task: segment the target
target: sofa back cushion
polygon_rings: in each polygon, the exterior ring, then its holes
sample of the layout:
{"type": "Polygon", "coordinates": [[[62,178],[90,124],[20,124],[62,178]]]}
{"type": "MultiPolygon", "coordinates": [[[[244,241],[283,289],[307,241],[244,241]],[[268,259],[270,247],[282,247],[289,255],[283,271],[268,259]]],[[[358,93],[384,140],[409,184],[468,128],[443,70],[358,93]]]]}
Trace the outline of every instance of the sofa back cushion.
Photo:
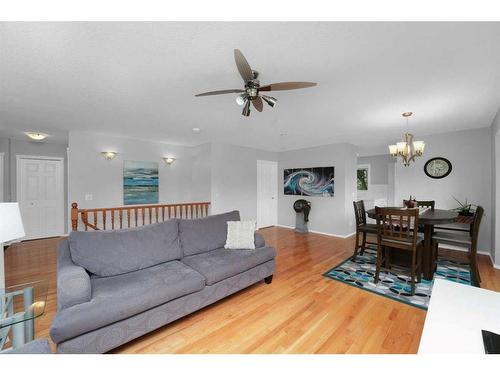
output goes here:
{"type": "Polygon", "coordinates": [[[180,259],[182,254],[179,242],[178,229],[179,221],[175,219],[164,222],[131,229],[107,231],[79,232],[72,232],[69,237],[70,251],[73,262],[91,273],[101,277],[118,275],[149,267],[172,260],[180,259]]]}
{"type": "Polygon", "coordinates": [[[180,240],[184,256],[189,256],[213,250],[224,246],[226,242],[227,232],[227,221],[240,221],[239,211],[232,211],[222,214],[214,215],[199,219],[189,220],[180,220],[179,227],[180,240]]]}

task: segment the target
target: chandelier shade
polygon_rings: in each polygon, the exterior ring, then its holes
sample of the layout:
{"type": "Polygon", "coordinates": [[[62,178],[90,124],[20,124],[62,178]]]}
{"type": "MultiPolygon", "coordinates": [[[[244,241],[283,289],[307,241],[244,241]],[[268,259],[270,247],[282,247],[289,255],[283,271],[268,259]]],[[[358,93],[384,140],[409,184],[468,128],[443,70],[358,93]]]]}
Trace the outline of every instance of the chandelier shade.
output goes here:
{"type": "MultiPolygon", "coordinates": [[[[390,155],[396,158],[400,158],[404,166],[409,166],[411,161],[415,161],[415,158],[422,156],[425,148],[425,143],[422,141],[413,141],[413,134],[406,132],[403,136],[402,141],[388,146],[390,155]]],[[[412,114],[412,112],[406,112],[401,115],[406,118],[407,126],[408,129],[408,119],[412,114]]]]}

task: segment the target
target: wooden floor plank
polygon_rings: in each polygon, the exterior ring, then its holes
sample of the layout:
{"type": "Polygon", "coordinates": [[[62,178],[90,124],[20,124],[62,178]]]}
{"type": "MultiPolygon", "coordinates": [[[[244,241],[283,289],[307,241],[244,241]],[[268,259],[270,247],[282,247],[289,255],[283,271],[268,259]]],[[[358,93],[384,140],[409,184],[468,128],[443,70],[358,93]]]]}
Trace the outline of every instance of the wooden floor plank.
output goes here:
{"type": "MultiPolygon", "coordinates": [[[[324,273],[352,254],[354,238],[344,239],[312,233],[298,234],[289,229],[273,227],[261,231],[267,243],[277,248],[277,270],[271,285],[259,283],[201,310],[115,349],[113,353],[413,353],[417,351],[425,318],[425,311],[324,277],[324,273]]],[[[57,309],[56,292],[56,258],[58,239],[48,239],[14,244],[6,250],[5,255],[7,286],[43,279],[48,280],[49,290],[45,315],[36,320],[36,337],[48,337],[49,327],[57,309]]],[[[500,291],[500,271],[493,268],[488,257],[479,256],[479,264],[484,288],[500,291]]]]}

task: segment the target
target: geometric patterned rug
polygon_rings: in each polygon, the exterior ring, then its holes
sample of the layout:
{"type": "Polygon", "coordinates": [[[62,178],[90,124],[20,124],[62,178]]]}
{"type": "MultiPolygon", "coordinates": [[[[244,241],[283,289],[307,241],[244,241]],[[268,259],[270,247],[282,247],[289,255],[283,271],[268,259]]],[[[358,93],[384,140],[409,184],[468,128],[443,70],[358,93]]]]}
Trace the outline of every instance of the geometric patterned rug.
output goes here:
{"type": "MultiPolygon", "coordinates": [[[[350,257],[323,275],[327,277],[370,292],[374,293],[426,310],[431,297],[433,285],[433,280],[429,281],[422,278],[421,282],[416,284],[415,294],[411,296],[411,287],[408,276],[397,273],[397,268],[388,272],[380,271],[380,281],[375,285],[374,278],[376,266],[376,249],[367,246],[363,255],[358,255],[355,262],[350,257]]],[[[433,278],[439,278],[467,285],[473,285],[469,266],[463,263],[441,259],[437,260],[437,270],[433,278]]]]}

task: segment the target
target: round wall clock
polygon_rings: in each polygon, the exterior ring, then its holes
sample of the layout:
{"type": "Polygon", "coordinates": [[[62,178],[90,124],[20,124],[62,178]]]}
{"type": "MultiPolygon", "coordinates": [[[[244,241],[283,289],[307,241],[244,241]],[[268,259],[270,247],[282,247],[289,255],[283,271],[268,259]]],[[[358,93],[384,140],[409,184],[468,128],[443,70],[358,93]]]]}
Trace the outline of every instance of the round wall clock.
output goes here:
{"type": "Polygon", "coordinates": [[[452,165],[450,161],[444,158],[440,157],[430,158],[425,164],[424,169],[425,174],[430,178],[439,179],[443,178],[447,176],[451,173],[452,169],[452,165]]]}

